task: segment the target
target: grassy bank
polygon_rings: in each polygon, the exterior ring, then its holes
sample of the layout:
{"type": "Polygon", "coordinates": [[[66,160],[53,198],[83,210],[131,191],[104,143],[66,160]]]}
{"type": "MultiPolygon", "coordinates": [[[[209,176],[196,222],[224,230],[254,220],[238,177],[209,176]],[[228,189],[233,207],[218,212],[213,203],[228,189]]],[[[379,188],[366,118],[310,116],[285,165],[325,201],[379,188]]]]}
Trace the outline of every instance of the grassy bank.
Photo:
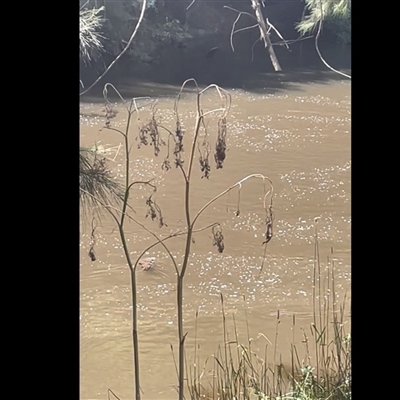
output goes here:
{"type": "Polygon", "coordinates": [[[197,348],[187,359],[187,389],[191,400],[209,399],[216,400],[345,400],[351,399],[351,336],[347,328],[349,317],[345,315],[346,305],[346,296],[339,300],[335,291],[334,263],[327,266],[327,275],[322,283],[320,263],[317,256],[314,268],[312,323],[308,326],[301,326],[296,321],[295,314],[292,318],[292,342],[290,346],[290,364],[284,366],[281,361],[283,356],[276,351],[279,338],[279,328],[281,317],[278,310],[276,321],[276,332],[272,341],[260,332],[256,338],[251,338],[249,332],[244,342],[240,340],[234,314],[232,317],[233,329],[228,327],[223,298],[221,294],[222,322],[221,343],[214,355],[204,359],[204,355],[197,348]],[[302,338],[301,345],[297,344],[294,337],[300,333],[302,338]],[[258,340],[265,343],[260,347],[258,340]]]}

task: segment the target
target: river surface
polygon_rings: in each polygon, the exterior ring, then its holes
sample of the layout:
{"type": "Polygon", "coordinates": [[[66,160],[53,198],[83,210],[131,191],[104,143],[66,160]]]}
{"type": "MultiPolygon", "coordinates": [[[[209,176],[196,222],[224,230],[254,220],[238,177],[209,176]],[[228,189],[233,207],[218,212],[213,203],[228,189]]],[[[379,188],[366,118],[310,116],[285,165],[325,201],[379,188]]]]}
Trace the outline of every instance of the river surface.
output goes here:
{"type": "MultiPolygon", "coordinates": [[[[269,177],[274,183],[274,237],[268,245],[264,261],[264,213],[261,202],[266,189],[261,181],[254,180],[244,183],[240,198],[240,215],[236,216],[238,195],[236,191],[214,203],[199,219],[197,228],[218,221],[223,227],[225,250],[221,255],[212,244],[211,231],[195,234],[184,290],[184,325],[187,332],[187,358],[191,360],[195,335],[202,361],[215,352],[222,341],[220,292],[224,297],[228,322],[235,316],[240,338],[247,340],[247,322],[250,335],[255,338],[260,331],[274,342],[278,309],[281,318],[277,347],[283,363],[289,362],[292,333],[292,315],[296,316],[296,336],[301,339],[301,326],[308,327],[312,319],[312,308],[315,218],[319,216],[318,227],[322,282],[327,275],[328,259],[334,262],[335,285],[338,298],[350,298],[351,238],[351,92],[350,81],[334,78],[330,73],[316,79],[311,75],[301,79],[283,76],[281,84],[258,86],[256,92],[243,88],[228,89],[232,97],[232,107],[228,118],[227,155],[223,169],[215,170],[212,153],[210,180],[202,179],[196,158],[194,165],[190,209],[194,213],[214,196],[247,175],[259,172],[269,177]]],[[[130,273],[125,260],[117,230],[112,220],[105,216],[102,220],[96,219],[96,261],[92,263],[89,257],[91,216],[81,220],[80,311],[80,384],[81,400],[106,399],[108,387],[124,400],[133,399],[133,358],[132,354],[130,273]]],[[[171,345],[177,350],[176,291],[174,269],[163,249],[157,245],[147,256],[156,256],[156,264],[149,272],[138,271],[139,333],[142,390],[144,399],[175,399],[177,381],[171,345]]],[[[157,222],[145,217],[147,211],[145,200],[152,192],[144,187],[134,187],[130,202],[136,213],[132,215],[161,236],[185,227],[182,177],[179,170],[174,168],[166,172],[160,168],[167,148],[163,147],[156,158],[150,145],[137,148],[136,120],[131,130],[131,179],[152,180],[157,187],[156,200],[162,210],[166,226],[159,228],[157,222]]],[[[124,177],[122,138],[118,133],[104,129],[104,101],[90,97],[81,103],[81,145],[91,147],[96,143],[110,160],[109,165],[117,177],[124,177]]],[[[174,86],[124,83],[118,86],[126,96],[146,95],[159,97],[157,118],[162,125],[174,131],[173,101],[180,88],[174,86]]],[[[178,109],[186,129],[185,149],[188,154],[195,114],[195,95],[189,90],[182,98],[178,109]]],[[[134,257],[155,241],[146,231],[127,221],[126,228],[130,254],[134,257]]],[[[182,261],[184,238],[169,240],[169,246],[178,263],[182,261]]],[[[111,122],[113,127],[124,127],[126,113],[120,105],[115,106],[117,113],[111,122]]],[[[219,106],[213,93],[204,97],[204,110],[219,106]]],[[[215,138],[216,118],[209,120],[209,137],[215,138]]],[[[139,115],[144,121],[148,115],[144,112],[139,115]]]]}

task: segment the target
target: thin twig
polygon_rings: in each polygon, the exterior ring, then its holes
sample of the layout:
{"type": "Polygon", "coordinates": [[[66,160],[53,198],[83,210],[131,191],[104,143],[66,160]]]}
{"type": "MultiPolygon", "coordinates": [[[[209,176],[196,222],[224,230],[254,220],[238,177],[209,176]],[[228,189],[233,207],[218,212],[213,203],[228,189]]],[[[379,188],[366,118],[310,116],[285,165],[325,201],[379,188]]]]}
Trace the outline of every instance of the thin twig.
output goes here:
{"type": "Polygon", "coordinates": [[[185,80],[181,86],[180,90],[175,100],[174,105],[174,113],[179,122],[178,108],[178,104],[180,100],[180,98],[186,85],[190,82],[192,82],[194,83],[197,90],[197,92],[198,94],[200,90],[197,82],[196,79],[192,78],[185,80]]]}
{"type": "Polygon", "coordinates": [[[225,6],[223,7],[229,9],[238,13],[238,15],[234,22],[233,23],[230,36],[230,42],[233,53],[235,51],[233,43],[233,37],[235,33],[256,27],[258,27],[258,22],[256,25],[249,27],[238,29],[236,32],[235,29],[236,25],[239,21],[241,16],[243,15],[247,15],[251,17],[252,19],[256,19],[254,16],[249,13],[237,10],[233,8],[228,6],[225,6]]]}
{"type": "Polygon", "coordinates": [[[242,14],[240,13],[239,13],[232,26],[232,28],[230,36],[230,42],[232,50],[234,53],[233,36],[235,32],[234,31],[236,24],[239,20],[242,14]]]}
{"type": "Polygon", "coordinates": [[[272,43],[272,45],[281,45],[292,44],[301,41],[311,39],[314,37],[312,36],[309,36],[305,37],[300,37],[296,39],[288,40],[286,40],[278,42],[272,43]]]}
{"type": "Polygon", "coordinates": [[[223,8],[229,9],[238,13],[239,13],[250,16],[251,18],[256,20],[255,16],[247,12],[241,11],[238,10],[229,6],[223,6],[223,8]]]}
{"type": "Polygon", "coordinates": [[[323,8],[322,3],[322,1],[320,0],[320,5],[321,17],[319,21],[319,25],[316,37],[315,38],[315,47],[318,54],[321,60],[324,64],[326,66],[332,71],[349,79],[351,79],[351,76],[335,69],[328,64],[322,56],[322,55],[319,48],[318,42],[320,34],[322,30],[322,26],[324,18],[323,8]]]}
{"type": "Polygon", "coordinates": [[[235,33],[236,33],[250,29],[252,29],[259,26],[257,25],[259,24],[255,24],[255,25],[242,28],[239,29],[234,32],[235,33]]]}
{"type": "MultiPolygon", "coordinates": [[[[138,225],[145,230],[157,240],[157,244],[161,244],[164,248],[170,257],[176,269],[177,269],[176,262],[173,256],[169,250],[163,242],[163,241],[167,239],[160,239],[155,233],[150,230],[144,225],[131,216],[127,213],[123,213],[122,211],[115,207],[111,205],[108,205],[98,200],[99,204],[100,204],[106,209],[110,212],[110,208],[111,209],[115,210],[124,215],[129,219],[134,222],[138,225]]],[[[117,222],[118,226],[120,223],[113,213],[110,213],[114,218],[117,222]]],[[[140,258],[135,264],[133,269],[134,271],[136,267],[140,258]]],[[[94,196],[87,192],[85,193],[88,195],[94,197],[94,196]]]]}
{"type": "Polygon", "coordinates": [[[254,47],[257,43],[261,41],[261,37],[260,37],[253,43],[252,48],[252,56],[251,60],[253,63],[254,59],[254,47]]]}
{"type": "Polygon", "coordinates": [[[108,400],[110,400],[110,392],[117,400],[121,400],[120,399],[111,389],[108,389],[108,400]]]}
{"type": "MultiPolygon", "coordinates": [[[[162,239],[160,239],[156,242],[149,246],[144,250],[142,251],[138,257],[139,260],[150,250],[154,247],[161,243],[162,243],[172,238],[179,237],[177,236],[187,235],[188,232],[176,231],[178,232],[173,233],[166,237],[162,239]]],[[[213,223],[198,229],[192,231],[193,234],[198,233],[213,227],[220,224],[218,222],[214,222],[216,223],[213,223]]],[[[178,274],[180,272],[176,270],[178,274]]]]}
{"type": "Polygon", "coordinates": [[[285,44],[287,48],[288,50],[289,48],[289,46],[288,46],[286,41],[282,36],[280,33],[275,27],[269,20],[270,19],[266,18],[266,21],[269,26],[270,27],[274,30],[279,37],[285,44]]]}
{"type": "Polygon", "coordinates": [[[186,11],[190,9],[190,8],[196,1],[197,0],[192,0],[192,1],[186,9],[186,11]]]}
{"type": "MultiPolygon", "coordinates": [[[[192,225],[193,227],[195,223],[204,210],[221,197],[228,193],[236,187],[239,186],[246,181],[252,178],[257,178],[261,179],[266,180],[271,184],[271,196],[273,196],[273,185],[271,179],[261,174],[252,174],[250,175],[249,175],[237,182],[233,185],[216,196],[207,203],[198,211],[194,219],[193,220],[192,225]]],[[[263,205],[264,203],[265,199],[264,197],[263,201],[263,205]]]]}

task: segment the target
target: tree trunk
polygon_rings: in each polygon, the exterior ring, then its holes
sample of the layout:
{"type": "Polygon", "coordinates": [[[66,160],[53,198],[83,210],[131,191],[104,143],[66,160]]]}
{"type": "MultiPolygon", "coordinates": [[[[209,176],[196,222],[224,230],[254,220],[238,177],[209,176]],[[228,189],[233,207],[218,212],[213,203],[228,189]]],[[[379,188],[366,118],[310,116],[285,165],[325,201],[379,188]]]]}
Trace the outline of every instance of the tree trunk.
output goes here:
{"type": "Polygon", "coordinates": [[[251,1],[259,27],[262,41],[263,40],[264,44],[267,49],[272,63],[275,71],[282,71],[281,67],[275,53],[271,42],[269,37],[269,33],[267,33],[267,28],[266,23],[263,17],[261,8],[259,0],[251,0],[251,1]]]}

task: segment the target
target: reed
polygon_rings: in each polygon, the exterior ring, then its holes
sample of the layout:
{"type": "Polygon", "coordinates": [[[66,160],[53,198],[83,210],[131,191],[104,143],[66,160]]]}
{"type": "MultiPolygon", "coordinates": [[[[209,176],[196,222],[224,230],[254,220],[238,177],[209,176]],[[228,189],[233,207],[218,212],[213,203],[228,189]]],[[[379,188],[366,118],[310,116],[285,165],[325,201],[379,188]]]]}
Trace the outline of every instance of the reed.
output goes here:
{"type": "Polygon", "coordinates": [[[290,364],[283,366],[282,355],[277,353],[281,315],[277,311],[275,336],[272,343],[264,334],[259,333],[256,339],[251,339],[247,325],[247,338],[244,342],[240,340],[235,317],[232,315],[233,331],[229,332],[223,298],[221,294],[221,315],[222,321],[221,342],[214,355],[205,360],[203,367],[199,369],[199,349],[196,349],[196,361],[189,369],[187,388],[191,400],[337,400],[351,400],[351,336],[346,327],[349,317],[346,317],[346,294],[339,301],[335,288],[334,260],[328,258],[326,277],[321,275],[317,221],[315,221],[315,246],[313,270],[314,274],[313,284],[312,321],[309,327],[298,326],[295,315],[292,318],[292,342],[290,346],[290,364]],[[302,335],[302,346],[296,345],[295,336],[299,331],[302,335]],[[262,354],[253,350],[255,340],[259,349],[264,348],[262,354]],[[266,341],[263,347],[259,341],[266,341]]]}

